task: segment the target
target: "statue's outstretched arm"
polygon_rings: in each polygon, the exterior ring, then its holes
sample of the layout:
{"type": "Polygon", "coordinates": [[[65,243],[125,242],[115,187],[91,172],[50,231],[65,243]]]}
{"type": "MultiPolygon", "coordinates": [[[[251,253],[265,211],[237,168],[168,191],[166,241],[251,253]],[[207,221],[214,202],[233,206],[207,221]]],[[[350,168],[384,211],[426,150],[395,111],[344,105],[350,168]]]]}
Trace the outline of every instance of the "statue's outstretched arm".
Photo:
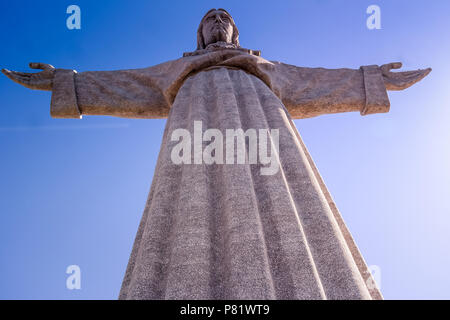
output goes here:
{"type": "Polygon", "coordinates": [[[30,68],[43,70],[36,73],[28,73],[12,71],[3,68],[2,72],[13,81],[31,89],[52,91],[50,112],[53,118],[79,118],[83,115],[105,115],[132,118],[166,118],[169,110],[168,100],[165,95],[166,86],[165,82],[160,80],[166,78],[166,70],[170,70],[170,63],[142,69],[119,70],[113,71],[90,71],[78,73],[74,70],[66,69],[59,69],[44,63],[30,63],[30,68]]]}
{"type": "Polygon", "coordinates": [[[398,62],[385,64],[381,66],[375,65],[363,66],[358,69],[346,69],[306,68],[274,62],[273,74],[272,86],[279,95],[293,118],[306,118],[326,114],[358,111],[363,115],[388,112],[390,108],[389,98],[387,94],[387,90],[403,90],[418,82],[431,72],[431,68],[402,72],[394,72],[390,70],[399,68],[403,65],[398,62]]]}

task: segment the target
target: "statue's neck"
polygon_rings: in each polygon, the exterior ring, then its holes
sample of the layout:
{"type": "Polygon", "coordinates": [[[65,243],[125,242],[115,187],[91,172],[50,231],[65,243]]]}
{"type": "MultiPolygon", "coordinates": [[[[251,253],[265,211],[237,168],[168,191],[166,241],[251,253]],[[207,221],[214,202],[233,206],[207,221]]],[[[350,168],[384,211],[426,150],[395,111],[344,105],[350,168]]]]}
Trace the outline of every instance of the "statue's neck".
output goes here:
{"type": "Polygon", "coordinates": [[[235,45],[235,44],[222,41],[217,41],[219,42],[212,43],[206,46],[205,50],[208,50],[213,51],[217,49],[236,49],[239,47],[235,45]]]}
{"type": "Polygon", "coordinates": [[[208,45],[205,49],[200,49],[193,52],[185,52],[182,57],[199,55],[216,51],[223,50],[237,50],[247,52],[248,54],[252,54],[258,56],[262,53],[258,50],[252,50],[240,47],[234,44],[221,41],[217,41],[219,42],[212,43],[208,45]]]}

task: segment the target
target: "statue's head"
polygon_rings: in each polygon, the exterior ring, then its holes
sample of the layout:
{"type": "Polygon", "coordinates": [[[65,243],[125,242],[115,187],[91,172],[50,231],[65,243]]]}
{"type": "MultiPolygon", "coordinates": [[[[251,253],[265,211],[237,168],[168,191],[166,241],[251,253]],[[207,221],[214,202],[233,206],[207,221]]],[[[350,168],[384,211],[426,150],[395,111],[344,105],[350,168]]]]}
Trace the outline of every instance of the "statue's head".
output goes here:
{"type": "Polygon", "coordinates": [[[200,23],[197,33],[197,50],[206,48],[210,44],[221,41],[239,46],[239,32],[230,14],[225,9],[211,9],[205,14],[200,23]]]}

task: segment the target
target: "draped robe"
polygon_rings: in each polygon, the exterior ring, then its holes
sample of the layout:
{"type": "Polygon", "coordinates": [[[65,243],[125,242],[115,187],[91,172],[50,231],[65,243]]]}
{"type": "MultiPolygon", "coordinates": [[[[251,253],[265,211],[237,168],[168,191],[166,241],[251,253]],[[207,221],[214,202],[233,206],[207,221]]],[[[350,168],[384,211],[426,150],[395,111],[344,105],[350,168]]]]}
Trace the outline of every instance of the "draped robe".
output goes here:
{"type": "Polygon", "coordinates": [[[120,292],[119,299],[382,299],[380,294],[360,253],[298,133],[292,120],[332,113],[358,111],[363,115],[389,111],[389,102],[379,66],[367,66],[356,69],[305,68],[267,60],[247,52],[227,49],[181,58],[144,69],[76,73],[72,70],[56,69],[51,104],[51,116],[58,118],[79,118],[83,115],[105,115],[133,118],[168,118],[149,195],[137,233],[120,292]],[[203,129],[215,128],[223,132],[227,129],[279,129],[279,169],[274,175],[261,175],[262,164],[173,164],[170,153],[176,143],[170,139],[172,131],[180,128],[188,130],[193,136],[193,121],[202,121],[203,129]]]}

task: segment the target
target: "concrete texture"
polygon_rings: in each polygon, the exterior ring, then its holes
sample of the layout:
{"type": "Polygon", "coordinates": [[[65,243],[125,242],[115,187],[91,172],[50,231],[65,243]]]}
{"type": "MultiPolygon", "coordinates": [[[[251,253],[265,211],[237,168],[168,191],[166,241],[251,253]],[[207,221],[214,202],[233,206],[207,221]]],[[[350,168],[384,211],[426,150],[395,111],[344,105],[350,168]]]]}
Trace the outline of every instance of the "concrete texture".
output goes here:
{"type": "Polygon", "coordinates": [[[35,63],[29,67],[44,70],[38,73],[26,73],[2,70],[11,80],[32,89],[52,90],[51,115],[56,118],[79,118],[83,115],[104,115],[133,118],[168,118],[152,185],[120,292],[120,299],[382,299],[381,294],[374,286],[370,273],[300,136],[292,120],[339,112],[359,112],[364,115],[389,111],[389,101],[386,90],[402,90],[423,79],[432,69],[393,73],[391,69],[401,68],[401,63],[392,63],[381,66],[364,66],[359,69],[332,69],[299,67],[261,58],[261,51],[242,48],[239,43],[239,32],[230,15],[224,10],[212,9],[203,17],[197,32],[197,51],[184,54],[182,58],[143,69],[83,72],[55,68],[49,64],[35,63]],[[193,121],[202,121],[204,129],[276,129],[280,132],[279,156],[280,170],[272,176],[260,175],[261,164],[219,164],[175,165],[169,156],[175,143],[169,139],[173,130],[184,128],[193,134],[193,121]]]}

